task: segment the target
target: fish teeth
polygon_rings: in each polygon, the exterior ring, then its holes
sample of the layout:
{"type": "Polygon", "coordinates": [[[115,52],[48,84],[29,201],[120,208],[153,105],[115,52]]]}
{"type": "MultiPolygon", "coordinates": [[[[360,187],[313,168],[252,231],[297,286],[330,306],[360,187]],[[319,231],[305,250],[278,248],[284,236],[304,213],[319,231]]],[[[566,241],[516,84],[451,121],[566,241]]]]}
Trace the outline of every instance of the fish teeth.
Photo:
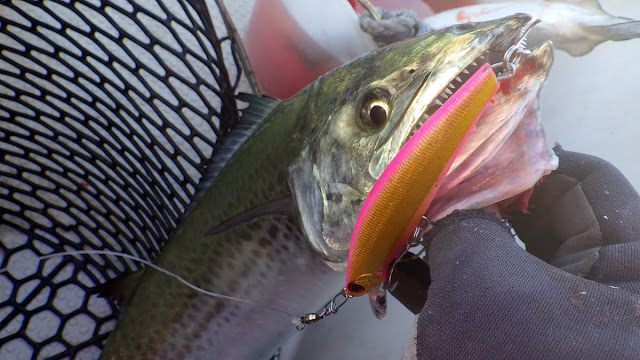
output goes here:
{"type": "Polygon", "coordinates": [[[470,74],[468,70],[467,69],[463,69],[462,73],[463,72],[465,74],[470,74]]]}
{"type": "Polygon", "coordinates": [[[448,99],[448,95],[443,91],[439,96],[445,99],[448,99]]]}
{"type": "Polygon", "coordinates": [[[474,60],[471,64],[474,66],[477,66],[477,64],[474,60]]]}
{"type": "Polygon", "coordinates": [[[450,84],[452,83],[448,84],[448,88],[453,89],[457,88],[452,84],[450,84]]]}
{"type": "Polygon", "coordinates": [[[434,104],[439,106],[443,105],[443,102],[440,101],[440,99],[436,99],[434,102],[434,104]]]}
{"type": "Polygon", "coordinates": [[[462,79],[458,76],[456,76],[455,80],[461,83],[462,81],[462,79]]]}
{"type": "Polygon", "coordinates": [[[448,88],[445,88],[443,92],[450,96],[451,95],[454,93],[448,88]]]}

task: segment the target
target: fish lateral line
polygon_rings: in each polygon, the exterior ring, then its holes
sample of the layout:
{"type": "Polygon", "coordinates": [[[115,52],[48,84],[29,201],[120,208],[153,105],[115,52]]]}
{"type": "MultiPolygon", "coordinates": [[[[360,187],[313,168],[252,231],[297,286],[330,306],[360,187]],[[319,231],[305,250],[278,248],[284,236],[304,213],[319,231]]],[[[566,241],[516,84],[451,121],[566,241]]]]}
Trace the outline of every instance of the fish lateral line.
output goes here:
{"type": "MultiPolygon", "coordinates": [[[[214,298],[230,301],[238,302],[253,305],[263,306],[268,309],[281,313],[292,318],[294,325],[298,322],[299,317],[293,315],[284,310],[267,305],[263,305],[251,300],[228,295],[221,294],[204,289],[190,282],[179,275],[169,270],[155,264],[150,261],[137,256],[116,251],[108,250],[71,250],[38,256],[35,260],[39,263],[49,259],[67,256],[82,255],[98,255],[113,256],[131,260],[142,264],[154,270],[162,273],[177,280],[184,285],[201,294],[214,298]]],[[[0,275],[9,272],[10,266],[0,269],[0,275]]]]}

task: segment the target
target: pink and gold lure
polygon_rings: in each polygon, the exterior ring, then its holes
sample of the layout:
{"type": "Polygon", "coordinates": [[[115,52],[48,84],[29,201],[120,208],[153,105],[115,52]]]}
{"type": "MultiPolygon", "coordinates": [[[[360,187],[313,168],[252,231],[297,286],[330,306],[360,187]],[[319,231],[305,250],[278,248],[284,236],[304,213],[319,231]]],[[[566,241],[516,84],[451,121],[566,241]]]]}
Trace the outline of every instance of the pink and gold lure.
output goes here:
{"type": "Polygon", "coordinates": [[[436,193],[439,185],[449,169],[468,134],[499,87],[498,81],[489,64],[485,64],[464,83],[418,130],[400,150],[380,176],[365,200],[357,219],[351,240],[346,273],[346,291],[349,295],[358,296],[366,293],[386,280],[391,262],[401,255],[436,193]]]}

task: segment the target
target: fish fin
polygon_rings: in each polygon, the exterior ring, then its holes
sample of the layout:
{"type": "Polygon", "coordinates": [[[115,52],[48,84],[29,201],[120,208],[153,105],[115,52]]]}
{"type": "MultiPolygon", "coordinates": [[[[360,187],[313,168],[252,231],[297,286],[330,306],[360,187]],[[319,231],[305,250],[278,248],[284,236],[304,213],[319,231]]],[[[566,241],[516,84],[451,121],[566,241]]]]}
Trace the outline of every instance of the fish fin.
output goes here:
{"type": "Polygon", "coordinates": [[[222,140],[220,146],[216,147],[210,168],[207,174],[207,181],[211,182],[220,172],[226,165],[233,155],[260,126],[264,120],[281,101],[281,100],[266,96],[258,96],[246,93],[238,93],[237,99],[249,103],[248,107],[242,110],[242,114],[239,123],[222,140]]]}
{"type": "Polygon", "coordinates": [[[193,196],[190,204],[181,217],[182,219],[188,215],[196,204],[201,200],[207,190],[238,149],[250,138],[261,125],[264,120],[282,100],[267,96],[259,96],[246,93],[238,93],[237,100],[250,103],[245,109],[241,110],[242,114],[239,122],[231,131],[220,140],[220,144],[216,146],[208,168],[205,174],[199,183],[198,190],[193,196]]]}
{"type": "Polygon", "coordinates": [[[640,21],[625,21],[617,24],[602,26],[595,27],[594,31],[596,31],[602,36],[608,40],[617,41],[623,41],[632,39],[640,37],[640,21]]]}
{"type": "Polygon", "coordinates": [[[144,268],[133,272],[123,274],[100,285],[94,288],[94,291],[101,297],[108,299],[117,301],[121,307],[127,304],[144,272],[144,268]]]}
{"type": "Polygon", "coordinates": [[[252,221],[266,215],[285,214],[289,215],[294,213],[294,209],[293,200],[290,193],[255,207],[246,211],[242,212],[219,224],[207,232],[206,235],[212,236],[222,233],[235,227],[252,221]]]}
{"type": "Polygon", "coordinates": [[[625,21],[627,18],[619,18],[622,22],[611,25],[593,26],[585,27],[584,32],[589,35],[580,41],[568,42],[563,45],[563,49],[571,55],[574,56],[583,56],[589,53],[598,45],[606,41],[624,41],[637,38],[640,38],[640,21],[625,21]]]}

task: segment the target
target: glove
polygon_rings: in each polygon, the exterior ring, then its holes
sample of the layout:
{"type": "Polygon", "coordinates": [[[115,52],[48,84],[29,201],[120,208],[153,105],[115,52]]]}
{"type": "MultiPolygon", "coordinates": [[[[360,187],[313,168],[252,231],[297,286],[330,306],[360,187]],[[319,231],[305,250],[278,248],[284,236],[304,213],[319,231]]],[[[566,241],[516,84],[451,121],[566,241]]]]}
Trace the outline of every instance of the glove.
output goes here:
{"type": "Polygon", "coordinates": [[[612,165],[596,157],[564,151],[558,146],[556,150],[560,160],[559,168],[537,186],[531,199],[531,213],[512,217],[510,221],[519,237],[526,244],[528,252],[521,248],[504,222],[484,211],[467,211],[457,212],[438,222],[428,234],[426,245],[431,281],[426,302],[417,320],[404,352],[404,359],[462,359],[466,358],[545,359],[640,359],[640,198],[625,177],[612,165]]]}

